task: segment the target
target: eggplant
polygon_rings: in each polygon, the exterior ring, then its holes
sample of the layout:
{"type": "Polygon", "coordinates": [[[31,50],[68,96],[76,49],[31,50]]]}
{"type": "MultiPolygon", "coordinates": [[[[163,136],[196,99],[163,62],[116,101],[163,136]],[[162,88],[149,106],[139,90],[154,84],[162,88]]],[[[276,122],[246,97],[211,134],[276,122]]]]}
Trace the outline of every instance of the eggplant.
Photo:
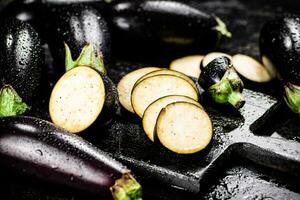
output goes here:
{"type": "Polygon", "coordinates": [[[115,115],[119,113],[120,109],[118,98],[118,92],[116,87],[109,77],[101,72],[104,68],[101,58],[95,56],[93,45],[89,44],[84,47],[80,55],[77,60],[73,61],[70,50],[66,44],[66,62],[65,67],[67,71],[58,81],[55,85],[50,96],[49,109],[50,116],[54,124],[73,133],[79,133],[91,127],[107,126],[112,120],[115,115]]]}
{"type": "Polygon", "coordinates": [[[213,102],[220,104],[227,104],[232,106],[237,109],[241,108],[245,102],[244,96],[242,95],[242,91],[244,86],[242,81],[234,69],[229,58],[223,56],[216,58],[205,66],[202,70],[199,80],[199,83],[204,89],[213,102]]]}
{"type": "Polygon", "coordinates": [[[171,51],[180,52],[193,49],[206,51],[214,48],[218,45],[221,39],[231,37],[231,33],[227,29],[225,24],[217,17],[206,13],[182,2],[162,0],[140,0],[130,1],[121,1],[111,4],[111,9],[110,14],[107,20],[112,31],[113,51],[117,51],[122,55],[134,52],[152,55],[157,52],[166,54],[165,48],[171,51]]]}
{"type": "Polygon", "coordinates": [[[141,186],[134,178],[132,172],[123,165],[112,158],[105,153],[83,139],[58,128],[49,122],[37,118],[20,116],[18,117],[9,117],[0,119],[0,164],[21,174],[41,180],[67,186],[89,192],[101,195],[107,199],[137,199],[141,199],[141,186]]]}
{"type": "Polygon", "coordinates": [[[45,7],[41,4],[40,0],[16,0],[14,1],[13,1],[4,8],[0,13],[0,19],[9,18],[14,18],[30,24],[39,33],[41,37],[45,38],[45,22],[44,24],[45,18],[45,7]]]}
{"type": "Polygon", "coordinates": [[[38,34],[32,26],[26,23],[16,19],[12,18],[8,18],[0,21],[0,26],[2,27],[0,30],[0,82],[1,86],[8,84],[11,85],[25,102],[30,103],[34,101],[39,93],[40,85],[41,85],[42,69],[44,65],[44,53],[41,44],[41,40],[38,34]]]}
{"type": "Polygon", "coordinates": [[[50,49],[52,55],[54,59],[55,73],[59,76],[64,73],[64,67],[63,69],[65,58],[65,48],[64,43],[67,43],[71,51],[72,57],[78,57],[82,51],[83,47],[90,43],[93,47],[96,55],[96,57],[101,57],[106,64],[108,62],[110,51],[110,34],[107,25],[105,21],[99,12],[95,9],[87,5],[78,4],[80,5],[62,6],[62,9],[56,9],[52,10],[49,18],[48,19],[49,29],[48,42],[50,49]]]}
{"type": "Polygon", "coordinates": [[[300,114],[300,16],[295,14],[285,14],[269,21],[265,23],[261,31],[260,36],[260,51],[263,62],[266,67],[272,72],[277,71],[284,86],[284,98],[289,108],[295,113],[300,114]]]}

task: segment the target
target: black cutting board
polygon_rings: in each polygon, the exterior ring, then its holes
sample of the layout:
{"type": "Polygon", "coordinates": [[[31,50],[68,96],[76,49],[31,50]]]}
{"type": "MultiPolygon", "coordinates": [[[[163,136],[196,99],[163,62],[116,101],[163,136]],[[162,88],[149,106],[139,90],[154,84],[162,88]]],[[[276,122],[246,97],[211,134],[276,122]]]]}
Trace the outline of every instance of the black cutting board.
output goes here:
{"type": "MultiPolygon", "coordinates": [[[[143,181],[145,185],[145,196],[149,199],[186,199],[188,195],[190,198],[207,199],[261,199],[265,198],[282,199],[300,199],[300,183],[295,177],[266,168],[248,161],[234,154],[232,158],[223,163],[223,170],[214,172],[215,176],[202,188],[200,196],[195,196],[178,188],[168,188],[157,182],[150,183],[143,181]]],[[[112,156],[134,167],[138,162],[157,169],[158,167],[167,173],[176,172],[176,176],[181,176],[193,177],[201,166],[205,165],[205,159],[211,155],[210,148],[198,158],[187,158],[163,152],[158,152],[156,147],[146,138],[141,128],[139,119],[125,114],[104,131],[95,132],[84,136],[100,148],[110,152],[112,156]]],[[[279,0],[269,1],[243,1],[232,0],[228,1],[188,1],[193,5],[217,14],[225,20],[233,34],[233,41],[226,41],[219,50],[231,53],[244,53],[259,58],[258,42],[259,31],[264,21],[279,13],[286,11],[297,11],[300,7],[300,2],[288,1],[283,2],[279,0]]],[[[248,126],[277,102],[275,98],[264,94],[251,91],[252,90],[260,91],[278,97],[276,90],[279,84],[275,82],[265,85],[260,85],[246,82],[246,87],[252,89],[244,91],[247,98],[247,103],[241,111],[241,115],[225,112],[209,106],[207,108],[214,123],[214,138],[211,146],[222,146],[222,138],[227,137],[227,133],[239,127],[248,126]]],[[[1,189],[6,197],[3,199],[98,199],[76,191],[47,184],[9,173],[3,172],[0,176],[4,176],[7,184],[1,189]]],[[[269,130],[277,129],[275,136],[300,141],[299,120],[288,113],[286,118],[277,121],[278,128],[270,126],[269,130]]],[[[117,61],[110,65],[109,74],[116,83],[125,73],[143,65],[117,61]]],[[[158,58],[149,63],[164,67],[169,63],[170,58],[158,58]]],[[[152,173],[138,173],[138,178],[143,180],[152,176],[152,173]]]]}

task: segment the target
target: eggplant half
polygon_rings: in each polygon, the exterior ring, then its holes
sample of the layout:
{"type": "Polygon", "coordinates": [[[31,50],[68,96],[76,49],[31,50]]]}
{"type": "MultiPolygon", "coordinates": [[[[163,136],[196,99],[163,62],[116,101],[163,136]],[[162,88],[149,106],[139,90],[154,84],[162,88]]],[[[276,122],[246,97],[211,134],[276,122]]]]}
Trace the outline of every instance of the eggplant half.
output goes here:
{"type": "MultiPolygon", "coordinates": [[[[26,103],[30,104],[37,99],[40,90],[42,73],[42,69],[44,65],[44,53],[41,44],[41,40],[37,32],[29,24],[13,18],[8,18],[0,21],[0,43],[0,85],[1,87],[5,86],[4,91],[10,90],[9,93],[14,95],[5,95],[1,94],[1,103],[5,102],[9,105],[13,105],[15,100],[19,98],[17,96],[21,97],[26,103]],[[4,85],[10,85],[9,87],[4,85]]],[[[2,107],[1,109],[8,109],[2,107]]]]}
{"type": "Polygon", "coordinates": [[[243,97],[242,92],[244,85],[242,81],[234,69],[229,58],[225,57],[218,57],[205,66],[202,70],[199,80],[199,82],[213,102],[220,104],[227,104],[232,106],[237,109],[241,108],[245,102],[244,95],[243,97]]]}
{"type": "MultiPolygon", "coordinates": [[[[87,5],[81,4],[74,5],[68,6],[63,6],[59,9],[52,9],[50,13],[48,19],[49,28],[48,37],[48,42],[50,49],[52,55],[54,59],[54,66],[58,66],[54,70],[58,77],[64,73],[64,68],[63,68],[65,61],[65,48],[64,43],[68,44],[72,57],[79,57],[82,50],[87,44],[91,44],[93,46],[95,55],[100,58],[106,63],[108,62],[110,51],[110,34],[107,25],[105,21],[99,12],[95,9],[87,5]]],[[[106,72],[102,71],[104,73],[106,72]]]]}
{"type": "Polygon", "coordinates": [[[118,100],[118,92],[116,87],[109,77],[101,72],[104,67],[101,58],[97,57],[94,52],[93,46],[90,44],[84,47],[80,55],[77,60],[73,61],[69,48],[65,43],[66,49],[66,62],[65,67],[67,72],[61,77],[55,85],[50,96],[49,109],[50,116],[53,122],[58,126],[65,129],[70,132],[76,133],[81,132],[89,128],[92,124],[96,124],[96,126],[105,126],[113,119],[114,115],[118,113],[120,108],[118,100]]]}
{"type": "Polygon", "coordinates": [[[105,153],[83,139],[73,134],[68,133],[48,122],[37,118],[27,117],[8,117],[0,119],[0,164],[21,174],[25,175],[45,181],[63,185],[89,192],[98,194],[107,199],[124,200],[122,199],[135,200],[141,200],[141,186],[134,178],[132,172],[120,163],[116,161],[105,153]]]}
{"type": "Polygon", "coordinates": [[[293,112],[300,114],[300,16],[293,14],[286,14],[269,21],[264,25],[261,31],[260,38],[260,50],[261,56],[265,66],[271,71],[277,71],[284,85],[285,92],[284,97],[287,104],[293,112]]]}
{"type": "Polygon", "coordinates": [[[162,0],[141,0],[139,1],[120,1],[112,4],[111,7],[110,16],[106,18],[111,27],[113,40],[113,50],[123,50],[119,53],[130,53],[134,52],[143,53],[150,52],[150,55],[161,50],[165,53],[164,49],[179,51],[195,49],[208,51],[207,50],[215,48],[223,38],[231,37],[231,33],[227,30],[226,26],[219,17],[213,16],[182,2],[162,0]],[[124,48],[128,51],[123,51],[124,48]]]}

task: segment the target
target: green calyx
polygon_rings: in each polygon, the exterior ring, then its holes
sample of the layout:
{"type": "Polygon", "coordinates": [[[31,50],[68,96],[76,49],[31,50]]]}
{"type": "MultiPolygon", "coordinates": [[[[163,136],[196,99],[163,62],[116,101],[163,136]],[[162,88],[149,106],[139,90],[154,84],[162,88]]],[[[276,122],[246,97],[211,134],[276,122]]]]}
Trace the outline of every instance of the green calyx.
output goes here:
{"type": "Polygon", "coordinates": [[[117,200],[142,200],[142,190],[141,186],[136,180],[130,173],[125,173],[127,174],[123,174],[123,176],[115,182],[115,185],[110,188],[112,194],[114,199],[117,200]]]}
{"type": "Polygon", "coordinates": [[[245,103],[245,99],[241,92],[243,88],[243,83],[238,76],[234,79],[232,78],[236,76],[231,73],[236,73],[233,69],[229,69],[224,75],[222,79],[217,83],[211,86],[208,90],[208,92],[213,101],[219,104],[229,104],[236,108],[237,109],[241,108],[244,104],[245,103]]]}
{"type": "Polygon", "coordinates": [[[87,44],[82,50],[82,51],[79,56],[75,61],[72,59],[72,55],[69,47],[65,42],[65,56],[66,54],[65,61],[65,70],[67,71],[72,69],[78,66],[88,66],[93,68],[96,69],[104,74],[106,74],[106,70],[104,66],[103,60],[100,52],[96,52],[91,44],[87,44]]]}
{"type": "Polygon", "coordinates": [[[15,116],[23,114],[29,109],[27,105],[22,100],[22,99],[13,88],[13,87],[9,85],[5,85],[1,88],[0,93],[0,117],[4,117],[15,116]]]}
{"type": "Polygon", "coordinates": [[[217,26],[213,28],[218,32],[218,37],[219,41],[218,43],[224,38],[230,38],[232,37],[232,33],[228,30],[226,25],[219,17],[215,17],[216,23],[217,21],[217,26]]]}
{"type": "Polygon", "coordinates": [[[289,83],[284,87],[285,89],[285,94],[284,98],[289,108],[295,113],[299,115],[300,115],[300,86],[297,86],[289,83]]]}

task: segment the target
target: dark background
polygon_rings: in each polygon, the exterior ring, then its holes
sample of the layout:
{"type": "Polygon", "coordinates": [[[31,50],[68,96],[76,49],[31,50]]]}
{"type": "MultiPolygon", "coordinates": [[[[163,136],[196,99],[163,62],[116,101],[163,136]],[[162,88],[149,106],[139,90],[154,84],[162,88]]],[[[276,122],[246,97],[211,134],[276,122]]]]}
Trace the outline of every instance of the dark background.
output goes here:
{"type": "MultiPolygon", "coordinates": [[[[148,184],[144,186],[145,194],[145,199],[243,199],[247,200],[278,199],[300,199],[300,191],[299,178],[277,172],[260,166],[242,158],[234,158],[221,170],[215,176],[203,189],[201,194],[197,197],[191,197],[189,194],[177,191],[170,191],[160,186],[148,184]]],[[[195,1],[186,1],[197,7],[206,11],[214,13],[224,19],[233,35],[232,41],[226,41],[222,45],[219,50],[231,54],[240,53],[244,53],[259,59],[259,54],[258,41],[260,29],[265,21],[279,14],[286,12],[300,13],[300,1],[294,0],[285,1],[281,0],[223,0],[195,1]]],[[[102,199],[98,197],[87,196],[84,192],[74,191],[64,187],[40,182],[16,175],[4,169],[0,169],[0,199],[14,199],[18,200],[27,199],[75,200],[80,199],[102,199]]],[[[275,133],[272,134],[273,137],[282,137],[300,142],[300,128],[299,119],[295,118],[286,118],[280,120],[275,128],[275,133]]],[[[269,84],[254,84],[246,81],[246,87],[258,91],[270,94],[280,100],[277,81],[269,84]]],[[[116,83],[124,74],[133,69],[132,67],[127,67],[119,62],[115,62],[109,72],[116,83]]],[[[159,62],[155,60],[153,64],[161,66],[167,64],[168,61],[159,62]]],[[[0,7],[9,1],[4,0],[0,0],[0,7]]]]}

